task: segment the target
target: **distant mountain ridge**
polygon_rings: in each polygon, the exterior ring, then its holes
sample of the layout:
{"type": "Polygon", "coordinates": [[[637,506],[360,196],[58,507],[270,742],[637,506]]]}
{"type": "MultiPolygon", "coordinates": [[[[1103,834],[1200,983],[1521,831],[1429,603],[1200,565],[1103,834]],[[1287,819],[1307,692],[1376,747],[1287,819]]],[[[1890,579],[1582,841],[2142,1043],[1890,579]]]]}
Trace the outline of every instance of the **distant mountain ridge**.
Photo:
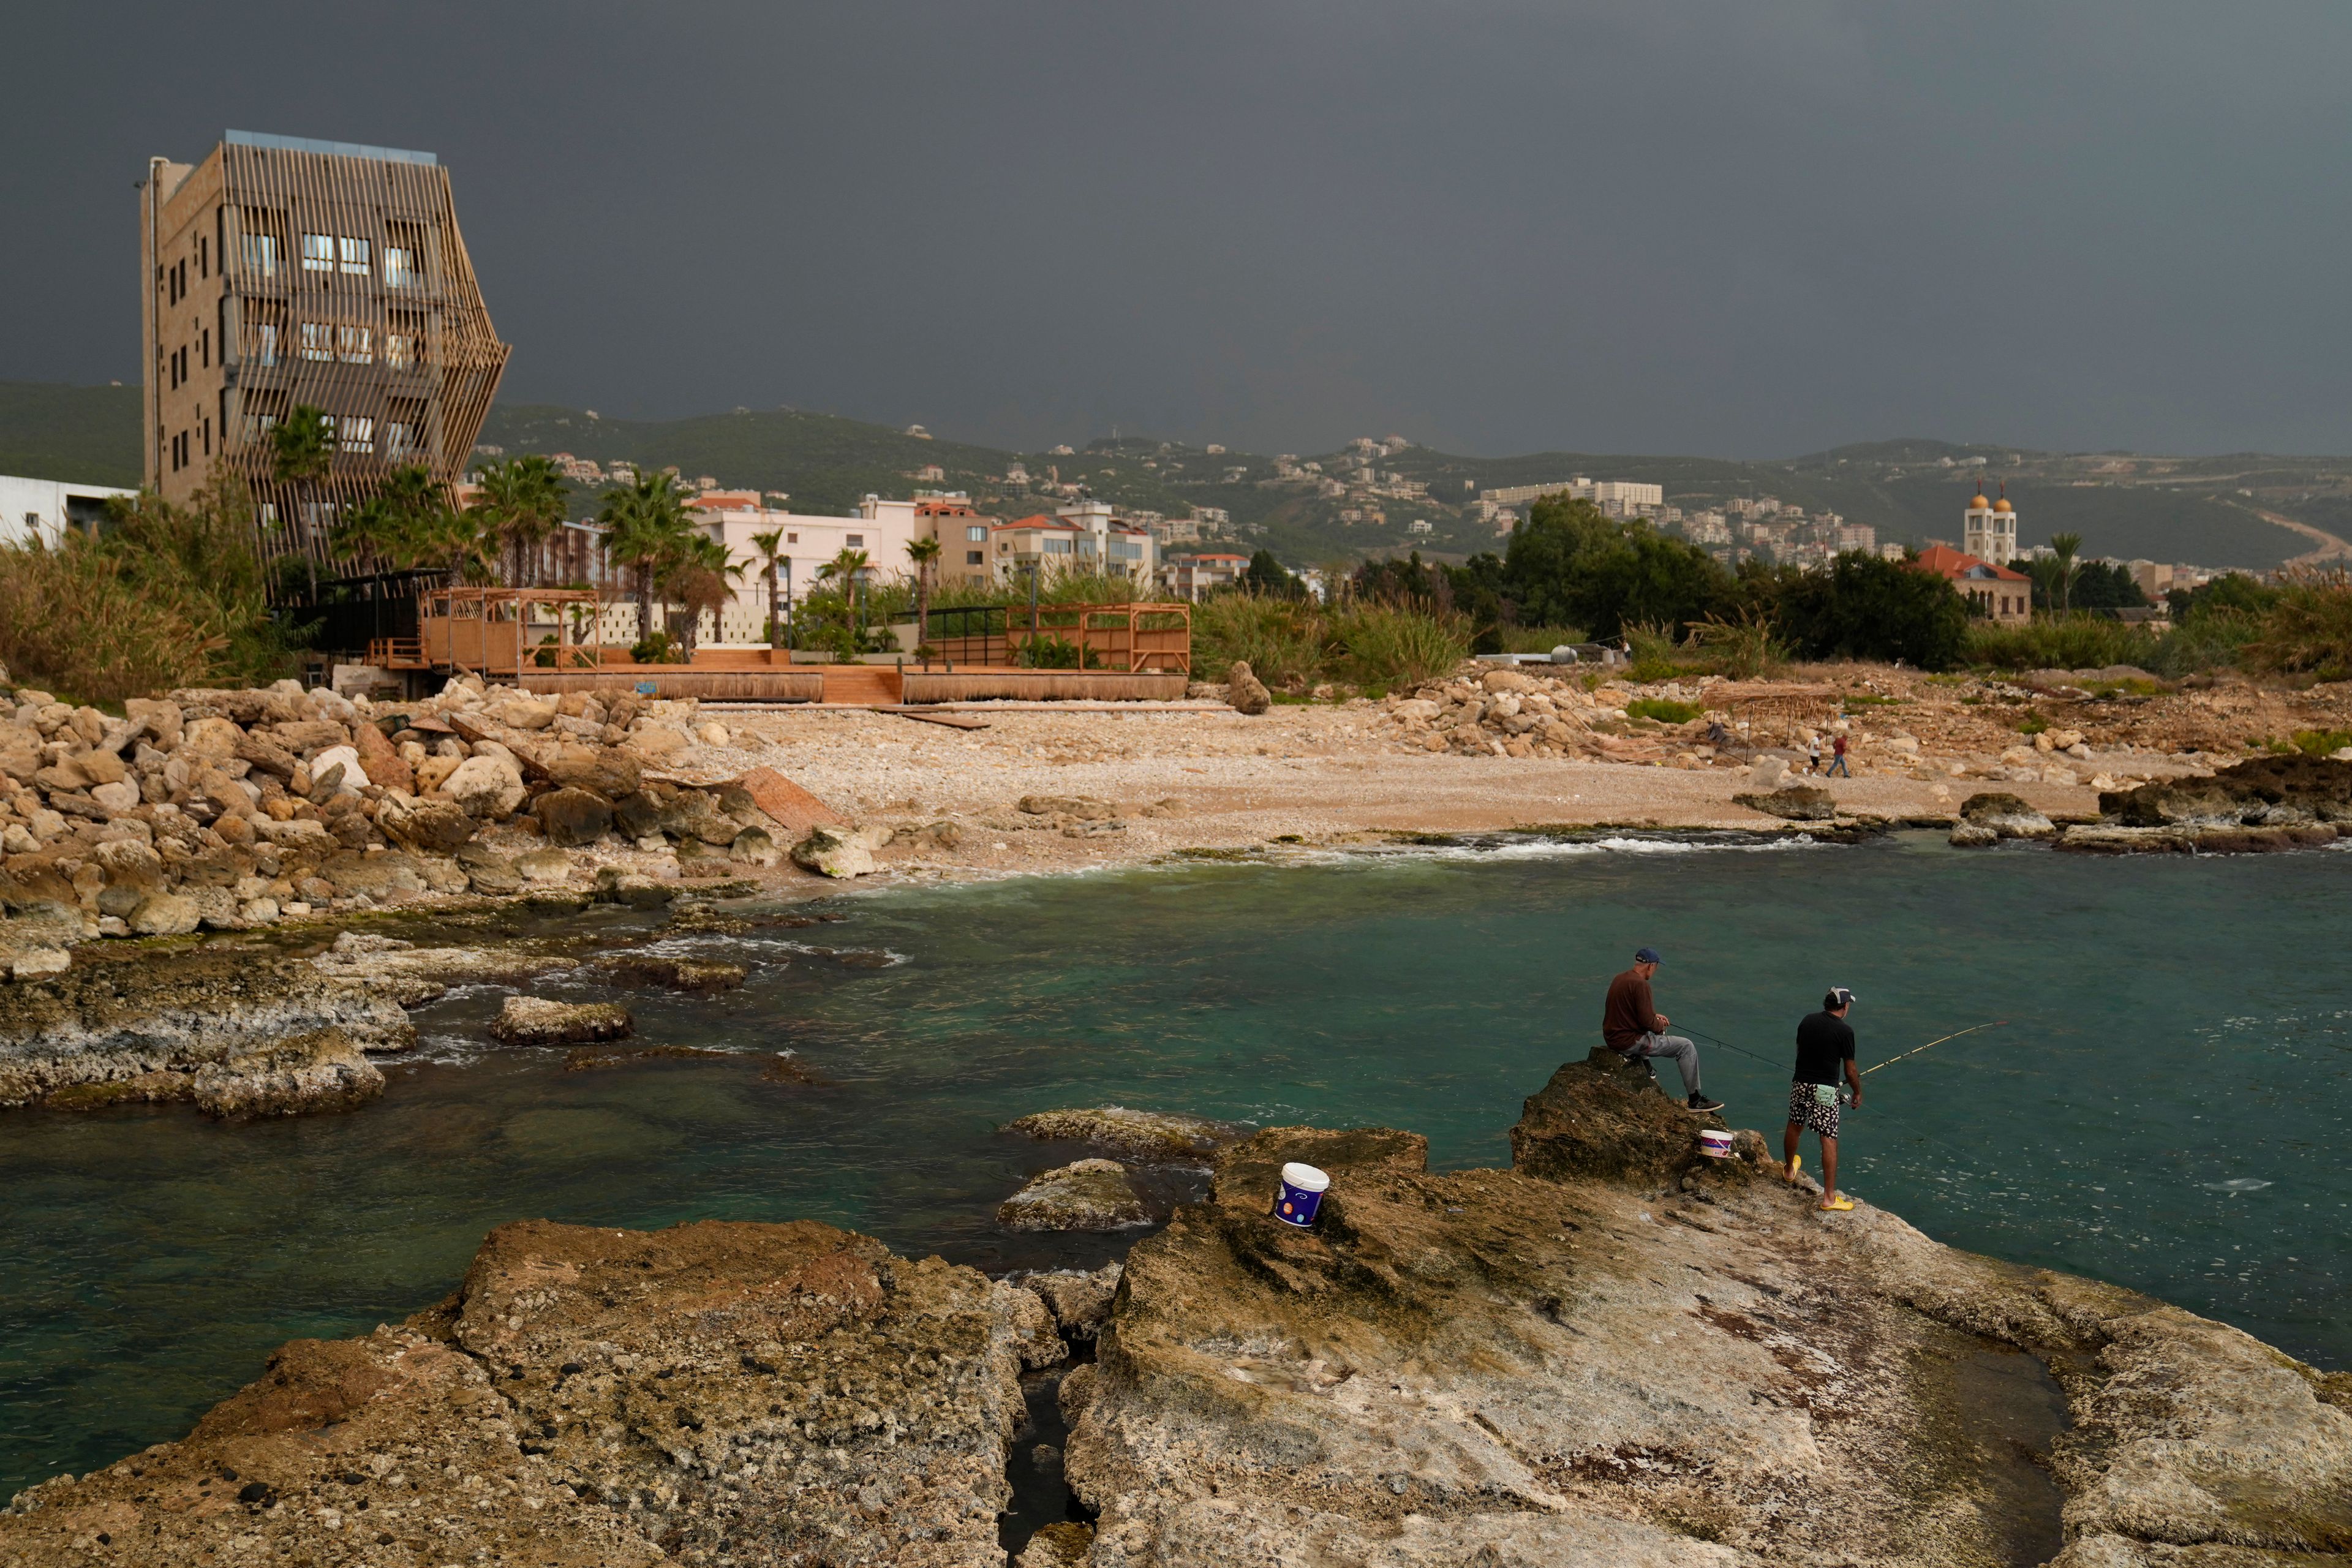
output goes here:
{"type": "MultiPolygon", "coordinates": [[[[2029,544],[2057,531],[2081,532],[2087,553],[2254,567],[2271,567],[2308,548],[2309,542],[2255,515],[2258,507],[2341,534],[2352,528],[2352,459],[2242,454],[2203,458],[2061,453],[1915,437],[1856,443],[1795,458],[1756,462],[1685,456],[1549,452],[1480,458],[1413,447],[1378,458],[1376,467],[1427,487],[1427,497],[1379,500],[1380,522],[1343,518],[1360,502],[1314,493],[1313,480],[1279,480],[1273,458],[1133,437],[1097,441],[1071,455],[1024,453],[792,408],[734,411],[669,420],[615,420],[563,405],[508,403],[494,406],[481,439],[511,454],[566,452],[604,464],[618,459],[716,479],[729,488],[788,493],[801,511],[846,513],[866,493],[902,498],[919,489],[967,489],[983,509],[1011,517],[1047,508],[1050,496],[1003,483],[1010,466],[1022,463],[1035,481],[1075,481],[1119,506],[1178,516],[1210,507],[1231,515],[1234,548],[1269,546],[1297,565],[1413,550],[1455,559],[1504,542],[1467,508],[1482,489],[1591,478],[1660,483],[1669,504],[1694,510],[1738,496],[1762,496],[1875,526],[1884,540],[1959,539],[1959,515],[1977,479],[2007,486],[2029,544]]],[[[139,482],[141,388],[0,382],[0,473],[126,485],[139,482]]],[[[1307,458],[1334,467],[1340,453],[1307,458]]]]}

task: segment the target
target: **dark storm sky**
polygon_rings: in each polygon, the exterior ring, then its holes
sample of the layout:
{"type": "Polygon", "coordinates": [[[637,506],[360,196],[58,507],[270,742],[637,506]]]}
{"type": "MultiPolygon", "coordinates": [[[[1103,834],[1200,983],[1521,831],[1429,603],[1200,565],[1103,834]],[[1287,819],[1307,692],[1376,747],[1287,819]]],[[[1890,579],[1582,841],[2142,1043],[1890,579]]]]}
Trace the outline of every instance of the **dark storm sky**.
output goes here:
{"type": "Polygon", "coordinates": [[[1302,452],[1392,429],[1458,451],[1572,449],[1775,456],[1898,434],[2088,449],[2352,451],[2352,211],[2346,199],[2352,11],[2336,4],[1759,3],[1034,3],[219,5],[26,5],[5,28],[15,67],[0,103],[0,378],[137,379],[135,182],[149,153],[197,158],[229,127],[428,149],[443,157],[498,329],[516,348],[503,395],[652,417],[782,402],[1027,447],[1124,429],[1302,452]]]}

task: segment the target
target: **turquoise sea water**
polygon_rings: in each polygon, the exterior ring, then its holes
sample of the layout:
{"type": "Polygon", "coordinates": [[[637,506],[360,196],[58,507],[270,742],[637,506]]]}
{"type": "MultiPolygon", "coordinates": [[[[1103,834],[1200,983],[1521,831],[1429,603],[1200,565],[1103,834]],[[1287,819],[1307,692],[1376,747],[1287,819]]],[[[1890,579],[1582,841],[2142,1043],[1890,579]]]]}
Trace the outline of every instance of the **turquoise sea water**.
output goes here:
{"type": "Polygon", "coordinates": [[[1706,847],[1645,840],[1177,868],[865,893],[836,901],[844,923],[676,942],[752,964],[751,984],[715,1000],[632,994],[642,1042],[729,1047],[744,1058],[567,1075],[561,1053],[496,1048],[482,1032],[502,992],[457,994],[420,1016],[429,1043],[360,1114],[226,1128],[175,1109],[0,1119],[0,1492],[178,1435],[289,1337],[360,1332],[451,1289],[488,1226],[520,1216],[646,1226],[698,1217],[821,1218],[991,1268],[1097,1259],[1125,1242],[1006,1237],[990,1215],[1027,1173],[1073,1155],[999,1136],[995,1126],[1031,1109],[1114,1101],[1267,1122],[1382,1123],[1423,1131],[1439,1164],[1503,1163],[1520,1100],[1594,1039],[1601,988],[1638,943],[1664,950],[1658,1004],[1675,1019],[1774,1059],[1706,1049],[1707,1087],[1778,1142],[1791,1027],[1831,983],[1851,986],[1865,1063],[1977,1022],[2009,1021],[1871,1077],[1866,1110],[1847,1121],[1844,1185],[1957,1246],[2124,1282],[2239,1325],[2325,1367],[2351,1367],[2352,1182],[2339,1156],[2352,1099],[2352,854],[2102,860],[2019,848],[1966,854],[1911,835],[1855,847],[1706,847]],[[781,1049],[828,1081],[814,1088],[761,1081],[759,1063],[781,1049]]]}

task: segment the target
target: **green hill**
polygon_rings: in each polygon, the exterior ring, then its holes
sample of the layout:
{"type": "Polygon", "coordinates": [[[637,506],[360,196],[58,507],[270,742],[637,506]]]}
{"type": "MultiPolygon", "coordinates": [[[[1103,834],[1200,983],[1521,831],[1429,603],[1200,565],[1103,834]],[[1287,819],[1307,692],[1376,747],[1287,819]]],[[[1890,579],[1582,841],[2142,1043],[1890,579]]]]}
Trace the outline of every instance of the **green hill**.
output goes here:
{"type": "MultiPolygon", "coordinates": [[[[615,458],[715,479],[727,487],[785,492],[801,511],[847,513],[866,493],[902,499],[919,489],[966,489],[983,509],[1011,518],[1050,507],[1049,481],[1077,483],[1118,506],[1179,516],[1213,507],[1232,517],[1234,548],[1268,547],[1297,565],[1418,549],[1454,559],[1499,545],[1493,526],[1476,521],[1465,505],[1482,489],[1585,477],[1659,483],[1669,503],[1693,511],[1739,496],[1773,496],[1814,513],[1826,509],[1908,543],[1960,537],[1960,515],[1977,483],[2006,485],[2029,544],[2063,531],[2082,533],[2087,554],[2269,568],[2309,548],[2309,541],[2259,519],[2258,507],[2342,534],[2352,525],[2352,459],[2245,454],[2189,458],[2114,453],[2067,454],[1912,437],[1855,444],[1787,460],[1748,462],[1684,456],[1546,452],[1489,459],[1412,447],[1377,459],[1379,468],[1428,486],[1426,498],[1363,500],[1318,495],[1311,480],[1277,480],[1272,458],[1133,437],[1097,441],[1076,454],[1034,454],[922,437],[841,416],[788,409],[744,410],[666,421],[620,420],[560,405],[502,404],[493,408],[481,439],[511,454],[566,452],[605,464],[615,458]],[[1004,483],[1013,463],[1026,465],[1032,489],[1004,483]]],[[[0,472],[111,484],[138,482],[141,389],[0,382],[0,472]]],[[[1339,453],[1308,459],[1337,472],[1339,453]]],[[[592,510],[597,498],[583,489],[574,505],[592,510]]]]}
{"type": "Polygon", "coordinates": [[[140,437],[142,388],[119,385],[84,387],[33,383],[0,382],[0,474],[113,486],[135,486],[140,482],[142,459],[140,437]]]}

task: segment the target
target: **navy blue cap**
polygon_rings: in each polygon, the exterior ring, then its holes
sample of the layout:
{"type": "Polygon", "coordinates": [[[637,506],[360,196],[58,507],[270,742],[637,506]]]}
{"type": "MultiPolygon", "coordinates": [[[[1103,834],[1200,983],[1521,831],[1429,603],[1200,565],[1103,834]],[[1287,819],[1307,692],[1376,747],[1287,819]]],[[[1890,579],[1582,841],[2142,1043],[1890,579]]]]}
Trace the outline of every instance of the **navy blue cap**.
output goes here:
{"type": "Polygon", "coordinates": [[[1634,963],[1657,964],[1663,962],[1661,956],[1654,949],[1646,946],[1637,950],[1634,958],[1634,963]]]}

